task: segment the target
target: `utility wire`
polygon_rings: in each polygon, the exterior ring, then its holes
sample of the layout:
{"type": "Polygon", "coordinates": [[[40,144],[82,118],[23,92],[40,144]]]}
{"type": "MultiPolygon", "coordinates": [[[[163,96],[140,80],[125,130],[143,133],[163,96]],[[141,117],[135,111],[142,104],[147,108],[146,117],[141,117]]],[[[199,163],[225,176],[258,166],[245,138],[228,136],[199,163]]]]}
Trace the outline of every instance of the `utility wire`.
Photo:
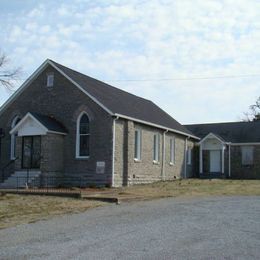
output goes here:
{"type": "MultiPolygon", "coordinates": [[[[102,81],[107,82],[144,82],[161,81],[186,81],[199,80],[203,80],[222,79],[226,79],[239,78],[256,77],[260,77],[260,74],[249,74],[247,75],[236,75],[218,76],[200,77],[182,78],[166,78],[148,79],[101,79],[102,81]]],[[[18,78],[15,80],[25,80],[29,78],[27,78],[18,78]]]]}
{"type": "Polygon", "coordinates": [[[260,74],[251,74],[247,75],[233,75],[221,76],[203,77],[182,78],[170,78],[152,79],[124,79],[112,80],[114,79],[109,80],[105,80],[105,81],[114,82],[142,82],[161,81],[184,81],[199,80],[203,80],[222,79],[230,79],[235,78],[254,77],[259,77],[260,75],[260,74]]]}

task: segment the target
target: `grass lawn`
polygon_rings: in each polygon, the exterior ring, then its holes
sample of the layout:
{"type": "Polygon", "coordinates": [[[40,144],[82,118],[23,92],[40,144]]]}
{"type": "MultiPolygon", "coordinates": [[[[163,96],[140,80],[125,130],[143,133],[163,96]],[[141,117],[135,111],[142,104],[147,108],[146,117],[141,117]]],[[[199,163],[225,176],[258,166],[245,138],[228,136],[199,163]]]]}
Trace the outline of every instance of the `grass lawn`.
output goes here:
{"type": "Polygon", "coordinates": [[[81,200],[72,198],[45,196],[23,195],[8,194],[4,196],[0,196],[0,229],[13,226],[24,223],[31,223],[42,219],[46,219],[52,216],[59,215],[67,213],[73,213],[82,212],[90,208],[100,206],[106,203],[102,202],[81,200]]]}
{"type": "MultiPolygon", "coordinates": [[[[168,197],[193,197],[197,196],[246,195],[260,195],[260,180],[223,180],[217,179],[211,180],[188,179],[184,180],[179,180],[168,182],[159,182],[151,184],[141,185],[137,185],[129,187],[105,189],[94,189],[92,193],[100,193],[101,195],[119,197],[119,199],[137,199],[141,200],[168,197]]],[[[0,229],[23,223],[29,223],[48,218],[52,216],[64,214],[81,212],[94,207],[105,205],[108,203],[101,202],[60,197],[27,195],[18,195],[8,194],[4,196],[0,196],[0,229]]]]}
{"type": "Polygon", "coordinates": [[[260,195],[260,180],[239,180],[217,179],[208,180],[198,179],[186,179],[184,180],[179,180],[164,182],[159,182],[151,184],[137,185],[125,188],[119,188],[114,190],[120,195],[128,195],[139,196],[147,198],[147,199],[157,197],[175,197],[184,196],[188,197],[199,196],[208,196],[213,195],[217,196],[226,195],[260,195]]]}

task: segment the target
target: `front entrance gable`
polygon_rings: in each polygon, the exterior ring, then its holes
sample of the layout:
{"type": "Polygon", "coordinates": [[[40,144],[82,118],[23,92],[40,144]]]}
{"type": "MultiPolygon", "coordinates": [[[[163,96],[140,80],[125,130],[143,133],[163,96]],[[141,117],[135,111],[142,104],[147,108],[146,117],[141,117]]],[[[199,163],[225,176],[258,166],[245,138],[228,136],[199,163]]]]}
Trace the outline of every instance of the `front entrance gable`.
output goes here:
{"type": "Polygon", "coordinates": [[[17,133],[19,137],[20,136],[29,136],[42,135],[46,135],[48,130],[48,129],[36,120],[35,119],[35,118],[30,115],[32,114],[27,114],[20,122],[19,124],[10,131],[10,134],[17,133]]]}
{"type": "Polygon", "coordinates": [[[214,134],[214,133],[210,133],[202,139],[199,143],[199,144],[203,149],[208,150],[213,150],[222,149],[223,146],[225,146],[226,142],[220,137],[214,134]]]}
{"type": "Polygon", "coordinates": [[[18,133],[18,136],[28,136],[45,135],[48,133],[53,133],[65,135],[66,133],[65,129],[55,120],[47,116],[37,114],[33,114],[29,112],[22,118],[22,119],[10,132],[10,134],[18,133]]]}
{"type": "Polygon", "coordinates": [[[224,156],[227,143],[226,144],[225,140],[218,136],[213,133],[210,133],[202,139],[199,143],[200,151],[199,166],[200,164],[200,174],[207,173],[219,173],[224,174],[224,156]]]}

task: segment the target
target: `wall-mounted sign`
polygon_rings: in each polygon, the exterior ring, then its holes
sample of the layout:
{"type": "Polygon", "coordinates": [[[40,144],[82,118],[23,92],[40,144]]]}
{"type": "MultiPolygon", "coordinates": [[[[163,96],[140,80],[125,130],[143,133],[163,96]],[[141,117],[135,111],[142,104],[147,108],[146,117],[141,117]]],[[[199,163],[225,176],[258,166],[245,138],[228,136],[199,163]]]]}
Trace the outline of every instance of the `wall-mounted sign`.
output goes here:
{"type": "Polygon", "coordinates": [[[105,173],[105,162],[103,161],[97,161],[96,164],[96,172],[97,174],[101,174],[105,173]]]}

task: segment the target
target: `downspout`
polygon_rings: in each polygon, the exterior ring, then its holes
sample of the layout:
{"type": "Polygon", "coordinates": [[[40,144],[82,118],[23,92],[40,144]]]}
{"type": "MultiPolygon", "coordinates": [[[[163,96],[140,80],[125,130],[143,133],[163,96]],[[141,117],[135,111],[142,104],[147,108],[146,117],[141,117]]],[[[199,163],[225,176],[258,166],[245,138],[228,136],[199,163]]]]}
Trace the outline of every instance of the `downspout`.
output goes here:
{"type": "Polygon", "coordinates": [[[199,174],[201,175],[203,172],[203,152],[202,143],[200,143],[199,146],[199,174]]]}
{"type": "Polygon", "coordinates": [[[223,144],[222,150],[222,155],[221,153],[222,156],[222,160],[221,158],[222,163],[221,168],[222,175],[224,176],[225,170],[225,146],[223,144]]]}
{"type": "Polygon", "coordinates": [[[165,180],[165,146],[166,148],[165,141],[165,135],[168,131],[169,130],[165,130],[163,133],[163,148],[162,153],[163,151],[162,158],[162,180],[165,180]]]}
{"type": "Polygon", "coordinates": [[[229,179],[231,176],[231,143],[229,143],[229,179]]]}
{"type": "Polygon", "coordinates": [[[185,142],[184,157],[184,177],[186,180],[187,170],[187,141],[188,137],[185,138],[185,142]]]}
{"type": "Polygon", "coordinates": [[[185,176],[184,176],[186,180],[187,176],[187,148],[188,144],[187,146],[187,140],[191,139],[190,138],[190,136],[189,136],[185,138],[185,169],[184,167],[185,171],[184,169],[185,176]]]}
{"type": "Polygon", "coordinates": [[[113,138],[112,143],[113,141],[112,148],[112,181],[111,186],[114,187],[114,170],[115,166],[114,168],[115,154],[115,145],[116,129],[115,127],[116,119],[117,121],[119,117],[118,116],[115,118],[113,118],[113,128],[112,130],[113,134],[113,138]]]}

